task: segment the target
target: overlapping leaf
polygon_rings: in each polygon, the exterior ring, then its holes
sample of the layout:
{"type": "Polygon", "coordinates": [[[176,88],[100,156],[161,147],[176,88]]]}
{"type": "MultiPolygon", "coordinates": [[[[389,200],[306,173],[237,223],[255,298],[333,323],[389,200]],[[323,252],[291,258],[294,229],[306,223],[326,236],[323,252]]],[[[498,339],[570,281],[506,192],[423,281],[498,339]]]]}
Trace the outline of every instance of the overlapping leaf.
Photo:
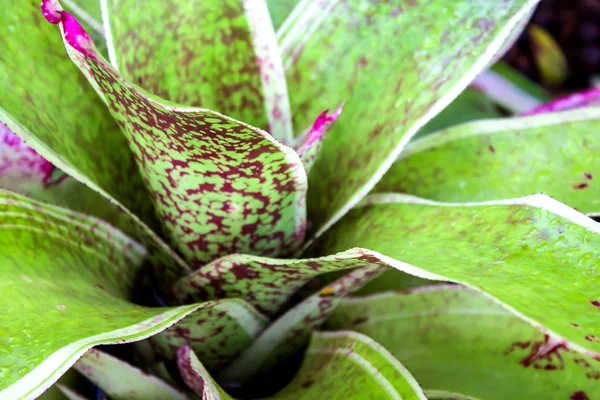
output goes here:
{"type": "Polygon", "coordinates": [[[290,144],[293,137],[290,108],[284,72],[278,45],[267,5],[265,0],[198,0],[182,2],[160,1],[149,3],[132,0],[105,0],[110,60],[123,76],[152,93],[177,103],[213,109],[270,132],[284,143],[290,144]],[[203,20],[198,24],[198,15],[203,20]]]}
{"type": "Polygon", "coordinates": [[[131,365],[97,349],[91,349],[75,364],[74,368],[102,389],[111,399],[118,400],[187,400],[189,396],[165,382],[131,365]]]}
{"type": "Polygon", "coordinates": [[[313,233],[318,235],[342,216],[374,186],[413,135],[466,87],[471,80],[487,65],[518,23],[536,4],[535,0],[515,0],[500,2],[483,2],[474,7],[471,1],[438,2],[397,0],[390,2],[341,0],[326,2],[301,2],[294,11],[296,18],[281,35],[281,46],[287,75],[295,127],[298,132],[310,125],[310,118],[323,110],[345,102],[344,113],[333,126],[323,145],[322,153],[311,172],[308,203],[310,220],[314,225],[313,233]]]}
{"type": "Polygon", "coordinates": [[[215,370],[231,361],[243,351],[247,349],[268,324],[268,319],[259,313],[246,303],[240,300],[222,300],[207,303],[208,305],[198,310],[150,339],[152,346],[163,361],[175,361],[177,350],[183,345],[188,345],[199,356],[206,367],[211,370],[215,370]]]}
{"type": "Polygon", "coordinates": [[[600,108],[590,108],[560,113],[555,113],[523,118],[477,122],[451,128],[410,144],[374,190],[378,192],[401,192],[441,201],[456,202],[481,201],[503,199],[539,193],[547,194],[585,213],[600,213],[600,185],[593,179],[600,177],[600,161],[597,156],[600,146],[600,108]]]}
{"type": "Polygon", "coordinates": [[[451,286],[443,285],[402,293],[392,292],[364,298],[346,299],[340,304],[327,323],[328,330],[351,329],[367,335],[381,344],[408,368],[429,395],[430,389],[453,393],[473,398],[497,400],[512,398],[539,399],[543,398],[592,399],[600,396],[600,362],[570,350],[520,319],[484,295],[457,285],[451,286]]]}
{"type": "Polygon", "coordinates": [[[592,339],[600,336],[598,325],[600,306],[597,287],[600,279],[596,273],[600,235],[600,225],[572,209],[548,197],[539,195],[504,201],[464,204],[438,203],[404,195],[374,195],[364,206],[353,211],[317,246],[320,252],[335,252],[352,244],[371,249],[382,260],[399,270],[429,279],[454,281],[482,290],[498,300],[522,318],[539,327],[571,348],[600,358],[600,343],[592,339]]]}
{"type": "Polygon", "coordinates": [[[139,340],[158,332],[196,309],[199,305],[154,309],[133,305],[127,301],[135,282],[144,253],[140,246],[110,226],[96,219],[39,203],[5,191],[0,192],[0,249],[11,249],[0,253],[0,285],[3,298],[1,307],[0,334],[0,398],[33,398],[41,393],[72,365],[86,350],[95,345],[139,340]]]}
{"type": "Polygon", "coordinates": [[[231,255],[217,260],[179,280],[174,286],[173,291],[175,297],[181,303],[222,298],[238,298],[243,299],[259,310],[269,315],[276,315],[295,292],[312,278],[325,273],[361,267],[365,266],[383,264],[380,260],[361,249],[352,249],[334,255],[309,259],[274,259],[241,255],[231,255]]]}
{"type": "MultiPolygon", "coordinates": [[[[305,354],[302,365],[294,379],[282,390],[268,399],[288,399],[343,398],[349,399],[377,398],[405,399],[425,399],[423,392],[409,372],[383,347],[368,337],[354,332],[337,332],[333,333],[313,333],[309,347],[305,354]]],[[[232,399],[213,380],[193,353],[188,348],[182,347],[179,353],[179,367],[186,383],[205,399],[215,400],[220,399],[232,399]]]]}
{"type": "Polygon", "coordinates": [[[164,227],[174,245],[195,267],[223,255],[239,252],[262,255],[275,255],[288,252],[296,248],[304,237],[306,177],[299,158],[293,150],[278,143],[267,133],[212,111],[204,109],[188,109],[169,104],[135,87],[119,76],[96,51],[92,42],[75,19],[60,9],[60,5],[55,1],[48,0],[45,4],[53,9],[50,21],[60,23],[69,54],[108,105],[113,116],[119,123],[135,156],[164,227]]]}
{"type": "Polygon", "coordinates": [[[311,331],[318,328],[329,316],[344,297],[358,290],[375,277],[380,275],[385,270],[384,266],[375,264],[356,269],[328,285],[317,293],[307,298],[287,311],[275,321],[256,339],[254,343],[235,360],[227,368],[220,376],[225,382],[244,382],[255,376],[266,372],[275,365],[283,365],[288,358],[304,346],[310,336],[311,331]]]}

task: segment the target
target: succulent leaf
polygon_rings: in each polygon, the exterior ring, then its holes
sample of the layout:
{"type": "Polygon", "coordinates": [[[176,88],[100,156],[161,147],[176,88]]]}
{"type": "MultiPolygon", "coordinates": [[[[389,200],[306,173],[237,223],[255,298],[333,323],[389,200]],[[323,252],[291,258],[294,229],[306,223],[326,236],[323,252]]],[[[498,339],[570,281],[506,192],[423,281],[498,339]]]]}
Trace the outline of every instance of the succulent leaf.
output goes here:
{"type": "Polygon", "coordinates": [[[384,272],[385,266],[374,264],[356,269],[333,282],[287,311],[270,325],[265,331],[261,333],[250,347],[246,350],[223,371],[219,378],[227,382],[245,382],[254,376],[267,371],[275,365],[284,361],[291,355],[303,347],[309,339],[311,331],[320,327],[334,310],[342,299],[358,290],[372,279],[384,272]]]}
{"type": "Polygon", "coordinates": [[[410,143],[388,172],[375,188],[375,192],[401,192],[445,202],[472,202],[505,199],[540,193],[547,194],[585,213],[594,214],[600,213],[600,188],[593,178],[600,175],[600,161],[597,156],[600,149],[600,137],[596,134],[600,126],[600,109],[590,108],[567,112],[547,114],[506,120],[491,120],[471,123],[447,129],[410,143]]]}
{"type": "Polygon", "coordinates": [[[0,398],[31,398],[40,394],[65,372],[85,351],[95,345],[128,342],[142,339],[158,332],[197,309],[199,305],[153,309],[135,305],[127,301],[145,254],[139,245],[100,220],[27,199],[7,191],[0,191],[0,248],[12,250],[0,252],[0,269],[3,297],[0,330],[2,334],[2,367],[0,371],[0,398]]]}
{"type": "Polygon", "coordinates": [[[469,1],[437,2],[426,0],[397,0],[390,2],[341,0],[326,2],[303,2],[293,11],[297,18],[280,38],[296,132],[312,124],[311,117],[324,110],[344,102],[344,112],[332,127],[323,144],[321,154],[309,176],[310,190],[308,196],[309,222],[313,224],[312,233],[318,236],[360,201],[374,186],[413,135],[458,95],[490,61],[522,18],[526,17],[537,1],[533,0],[516,0],[478,3],[477,8],[469,1]],[[305,10],[298,11],[306,3],[305,10]]]}
{"type": "Polygon", "coordinates": [[[600,388],[597,383],[600,374],[598,362],[563,346],[553,347],[548,337],[501,306],[478,292],[456,285],[444,285],[403,292],[388,292],[364,298],[344,299],[328,320],[326,327],[331,330],[350,329],[363,333],[382,345],[407,367],[423,387],[429,398],[440,398],[432,395],[430,389],[441,390],[473,398],[500,400],[511,398],[541,399],[546,398],[571,398],[576,393],[584,393],[591,399],[600,396],[600,388]],[[495,382],[493,390],[489,390],[491,381],[495,382]]]}
{"type": "Polygon", "coordinates": [[[173,102],[216,110],[252,125],[268,131],[284,144],[291,144],[293,137],[291,114],[284,71],[278,44],[265,0],[198,0],[182,2],[158,1],[150,3],[133,0],[104,0],[110,60],[122,76],[152,93],[173,102]],[[203,23],[197,23],[200,15],[203,23]]]}
{"type": "Polygon", "coordinates": [[[68,53],[107,104],[113,116],[119,122],[154,201],[157,212],[172,243],[192,265],[197,267],[218,257],[237,252],[274,256],[291,252],[301,244],[306,227],[305,213],[306,176],[298,155],[291,149],[275,141],[268,133],[207,109],[185,108],[169,103],[134,86],[123,78],[96,52],[92,42],[77,22],[62,10],[62,19],[60,23],[68,53]]]}
{"type": "Polygon", "coordinates": [[[599,279],[595,273],[598,248],[600,244],[600,224],[551,198],[541,195],[501,201],[463,204],[455,203],[440,203],[405,195],[381,194],[370,197],[361,207],[354,210],[317,246],[320,252],[335,252],[352,244],[369,248],[392,267],[424,278],[456,282],[479,290],[496,299],[517,315],[574,350],[600,358],[600,343],[589,339],[590,335],[600,337],[597,321],[600,304],[597,288],[599,279]]]}

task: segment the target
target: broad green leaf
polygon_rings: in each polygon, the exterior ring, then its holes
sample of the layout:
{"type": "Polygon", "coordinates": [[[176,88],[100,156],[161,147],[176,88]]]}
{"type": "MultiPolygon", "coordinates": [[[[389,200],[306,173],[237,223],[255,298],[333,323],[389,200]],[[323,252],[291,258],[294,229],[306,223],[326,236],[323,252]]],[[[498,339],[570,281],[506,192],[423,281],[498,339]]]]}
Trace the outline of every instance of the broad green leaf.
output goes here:
{"type": "Polygon", "coordinates": [[[441,201],[454,202],[471,202],[504,199],[539,193],[547,194],[585,213],[600,213],[600,185],[596,182],[600,175],[600,159],[596,156],[600,150],[600,108],[588,108],[569,112],[545,114],[531,117],[475,122],[451,128],[414,142],[409,145],[375,189],[376,192],[401,192],[441,201]]]}
{"type": "Polygon", "coordinates": [[[274,366],[283,364],[292,354],[296,352],[306,344],[310,336],[311,331],[319,327],[329,316],[344,297],[356,291],[385,270],[383,266],[377,264],[367,265],[357,269],[340,278],[288,310],[259,335],[251,346],[246,350],[221,373],[219,378],[227,382],[237,383],[247,381],[254,376],[264,373],[274,366]]]}
{"type": "Polygon", "coordinates": [[[600,398],[600,365],[597,361],[568,349],[522,320],[484,295],[457,285],[449,286],[445,285],[420,289],[405,293],[391,292],[369,297],[344,300],[327,322],[326,327],[331,330],[352,329],[367,335],[382,345],[409,369],[431,398],[431,389],[459,394],[465,397],[494,400],[515,399],[573,399],[574,393],[585,393],[588,399],[600,398]]]}
{"type": "Polygon", "coordinates": [[[531,110],[543,103],[551,99],[551,95],[540,86],[529,79],[508,65],[501,62],[492,66],[490,70],[484,72],[476,77],[471,86],[478,89],[491,99],[506,109],[514,113],[523,113],[531,110]]]}
{"type": "Polygon", "coordinates": [[[421,129],[418,132],[413,140],[417,137],[424,136],[437,131],[463,123],[477,120],[503,117],[499,106],[483,92],[474,87],[468,87],[451,103],[441,112],[421,129]]]}
{"type": "MultiPolygon", "coordinates": [[[[268,399],[276,400],[291,399],[366,399],[425,399],[423,392],[413,377],[387,350],[370,338],[358,333],[346,331],[330,333],[326,332],[314,332],[300,368],[294,379],[282,390],[268,399]]],[[[179,352],[179,368],[184,379],[189,386],[195,389],[195,393],[208,400],[225,400],[232,399],[219,387],[189,348],[182,347],[179,352]]]]}
{"type": "Polygon", "coordinates": [[[268,324],[269,320],[242,300],[223,300],[212,302],[150,339],[154,349],[162,360],[175,361],[177,349],[183,345],[189,345],[200,358],[205,366],[211,370],[219,368],[231,361],[243,351],[247,349],[268,324]]]}
{"type": "Polygon", "coordinates": [[[361,249],[353,249],[339,253],[319,258],[299,259],[275,259],[237,254],[221,258],[180,279],[174,286],[172,292],[180,304],[196,301],[211,300],[222,298],[239,298],[244,300],[260,311],[268,315],[276,315],[296,291],[313,278],[324,273],[351,269],[382,262],[361,249]]]}
{"type": "Polygon", "coordinates": [[[213,109],[270,132],[279,140],[286,144],[291,144],[293,137],[291,114],[284,71],[278,44],[265,0],[195,0],[175,3],[166,1],[140,2],[136,0],[105,0],[107,34],[109,45],[110,60],[123,76],[152,93],[168,100],[183,104],[213,109]]]}
{"type": "Polygon", "coordinates": [[[102,221],[66,210],[36,202],[6,191],[0,191],[0,249],[9,250],[0,252],[0,291],[3,297],[0,313],[3,317],[0,321],[0,398],[31,399],[40,394],[62,375],[85,351],[95,345],[136,341],[157,333],[198,308],[199,304],[172,308],[153,309],[135,305],[127,301],[128,295],[135,284],[145,254],[139,245],[102,221]]]}
{"type": "Polygon", "coordinates": [[[44,158],[63,171],[113,202],[116,208],[131,219],[131,227],[135,229],[147,248],[154,263],[167,271],[191,270],[145,223],[153,227],[158,225],[153,207],[125,138],[103,103],[80,75],[78,71],[64,55],[64,45],[52,27],[45,23],[40,11],[39,1],[24,0],[7,3],[0,17],[0,53],[12,55],[0,60],[0,120],[44,158]]]}
{"type": "MultiPolygon", "coordinates": [[[[114,118],[119,122],[139,165],[163,226],[171,241],[190,263],[197,267],[220,256],[238,252],[271,256],[288,253],[297,248],[303,239],[306,227],[305,213],[306,176],[298,155],[290,148],[280,144],[265,132],[210,110],[185,108],[164,101],[128,83],[97,53],[89,37],[69,14],[57,9],[49,21],[58,22],[65,36],[65,45],[71,58],[106,102],[114,118]]],[[[48,0],[47,4],[59,7],[58,3],[48,0]]]]}
{"type": "Polygon", "coordinates": [[[125,138],[102,102],[64,55],[63,44],[53,28],[45,23],[40,11],[40,1],[23,0],[5,3],[0,19],[0,54],[11,54],[0,61],[0,120],[29,144],[42,156],[73,177],[109,197],[113,197],[148,223],[154,223],[154,214],[146,191],[125,138]]]}
{"type": "Polygon", "coordinates": [[[0,188],[16,192],[38,200],[57,205],[97,217],[106,221],[117,227],[127,234],[135,234],[135,229],[131,224],[128,217],[122,213],[104,197],[56,168],[52,164],[37,153],[4,125],[0,123],[0,188]]]}
{"type": "Polygon", "coordinates": [[[131,365],[97,349],[89,349],[74,366],[75,369],[103,390],[112,400],[187,400],[188,396],[165,382],[131,365]]]}
{"type": "Polygon", "coordinates": [[[371,249],[372,253],[396,269],[425,278],[461,283],[485,292],[499,301],[523,319],[539,327],[571,349],[600,358],[600,333],[600,299],[598,289],[600,279],[596,271],[600,241],[600,224],[551,198],[541,195],[502,201],[465,204],[439,203],[404,195],[374,195],[359,208],[355,209],[329,233],[317,247],[317,251],[326,253],[356,245],[371,249]]]}
{"type": "Polygon", "coordinates": [[[319,2],[309,2],[280,39],[296,131],[300,132],[312,123],[311,118],[323,110],[344,102],[344,112],[332,127],[323,144],[322,152],[309,176],[308,207],[313,234],[318,236],[361,200],[374,186],[413,135],[457,96],[486,66],[508,37],[513,29],[538,1],[532,0],[511,0],[500,2],[421,0],[368,1],[340,0],[328,2],[324,6],[319,2]]]}

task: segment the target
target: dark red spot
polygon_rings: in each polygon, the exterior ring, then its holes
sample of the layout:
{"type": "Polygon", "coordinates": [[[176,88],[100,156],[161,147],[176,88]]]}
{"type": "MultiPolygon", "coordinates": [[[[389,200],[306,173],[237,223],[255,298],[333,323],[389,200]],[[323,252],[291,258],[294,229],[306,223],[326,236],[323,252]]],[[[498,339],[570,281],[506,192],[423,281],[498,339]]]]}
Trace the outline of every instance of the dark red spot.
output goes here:
{"type": "Polygon", "coordinates": [[[99,284],[95,284],[94,287],[99,289],[104,290],[104,289],[103,285],[99,284]]]}
{"type": "Polygon", "coordinates": [[[600,342],[600,339],[599,339],[593,335],[589,335],[584,338],[587,340],[593,342],[600,342]]]}
{"type": "Polygon", "coordinates": [[[596,307],[600,308],[600,302],[596,300],[592,301],[591,300],[591,304],[596,307]]]}
{"type": "Polygon", "coordinates": [[[551,370],[561,370],[565,368],[565,364],[560,351],[568,350],[564,342],[552,341],[548,335],[545,335],[544,341],[537,341],[531,346],[529,355],[528,355],[520,361],[520,364],[527,368],[531,366],[536,369],[551,370]]]}
{"type": "Polygon", "coordinates": [[[311,387],[314,382],[309,380],[307,381],[305,381],[301,386],[306,389],[311,387]]]}
{"type": "Polygon", "coordinates": [[[573,189],[581,190],[579,189],[584,189],[588,187],[588,184],[586,183],[579,183],[581,184],[577,184],[573,186],[575,188],[573,189]]]}
{"type": "Polygon", "coordinates": [[[592,174],[585,172],[587,173],[584,173],[585,178],[588,180],[592,180],[593,178],[592,174]]]}
{"type": "Polygon", "coordinates": [[[589,398],[586,393],[582,391],[578,391],[578,392],[573,393],[570,398],[572,400],[589,400],[589,398]]]}
{"type": "Polygon", "coordinates": [[[368,321],[368,318],[366,317],[359,317],[354,320],[353,323],[354,326],[364,323],[368,321]]]}
{"type": "Polygon", "coordinates": [[[575,323],[571,323],[572,326],[578,328],[579,328],[579,325],[575,323]]]}
{"type": "Polygon", "coordinates": [[[495,153],[496,150],[495,150],[494,146],[490,144],[488,147],[490,152],[495,153]]]}

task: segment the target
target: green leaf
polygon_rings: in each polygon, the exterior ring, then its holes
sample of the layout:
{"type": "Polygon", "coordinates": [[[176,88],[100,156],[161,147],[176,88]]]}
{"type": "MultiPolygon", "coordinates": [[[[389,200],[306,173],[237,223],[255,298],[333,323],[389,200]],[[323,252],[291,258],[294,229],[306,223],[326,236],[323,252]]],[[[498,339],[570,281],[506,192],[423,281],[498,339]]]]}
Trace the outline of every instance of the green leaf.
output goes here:
{"type": "Polygon", "coordinates": [[[39,1],[24,0],[6,3],[0,18],[0,54],[11,54],[0,61],[0,120],[36,150],[40,155],[65,172],[109,198],[113,197],[149,224],[155,221],[152,207],[147,200],[148,196],[124,136],[102,102],[79,75],[76,68],[63,55],[63,44],[50,25],[44,23],[39,8],[39,1]]]}
{"type": "Polygon", "coordinates": [[[547,194],[585,213],[600,213],[600,185],[596,182],[600,176],[600,161],[597,156],[600,149],[600,137],[597,133],[600,128],[600,109],[590,108],[566,112],[503,120],[494,120],[471,123],[451,128],[410,144],[375,189],[376,192],[400,192],[447,202],[469,202],[493,200],[517,197],[538,193],[547,194]]]}
{"type": "Polygon", "coordinates": [[[246,350],[221,373],[219,378],[227,382],[245,382],[254,376],[264,373],[274,366],[284,364],[292,354],[296,352],[306,344],[310,336],[311,331],[319,327],[329,316],[344,297],[356,291],[384,271],[385,267],[376,264],[364,263],[367,265],[353,271],[338,279],[321,290],[288,310],[268,327],[254,342],[250,347],[246,350]]]}
{"type": "Polygon", "coordinates": [[[328,320],[326,327],[333,330],[352,329],[369,336],[382,345],[407,367],[423,387],[429,398],[433,397],[430,390],[452,392],[467,397],[493,400],[516,399],[570,399],[577,392],[586,393],[588,399],[600,397],[600,389],[596,381],[600,378],[598,362],[564,347],[485,296],[475,291],[456,285],[424,288],[404,293],[391,292],[364,298],[345,299],[328,320]]]}
{"type": "MultiPolygon", "coordinates": [[[[223,255],[239,252],[271,256],[289,253],[300,245],[306,228],[305,213],[306,176],[299,157],[292,149],[280,144],[265,132],[212,111],[204,109],[183,108],[164,101],[134,86],[119,76],[95,49],[93,44],[76,20],[59,10],[49,20],[60,23],[63,32],[67,32],[65,44],[71,57],[108,105],[113,116],[120,124],[138,163],[154,201],[157,212],[171,241],[195,268],[223,255]]],[[[56,4],[48,0],[49,5],[56,4]]]]}
{"type": "MultiPolygon", "coordinates": [[[[327,333],[314,332],[309,347],[304,356],[302,365],[294,379],[282,390],[269,398],[273,400],[294,399],[335,399],[339,398],[350,399],[379,398],[402,399],[425,399],[423,392],[409,372],[383,347],[368,337],[354,332],[343,332],[327,333]]],[[[179,368],[188,386],[194,388],[197,395],[202,395],[204,399],[232,399],[214,381],[190,349],[183,346],[179,352],[179,368]]]]}
{"type": "Polygon", "coordinates": [[[309,176],[310,190],[308,197],[309,220],[313,225],[313,233],[317,236],[338,220],[370,191],[413,135],[455,98],[490,61],[514,28],[538,1],[532,0],[512,0],[501,2],[477,2],[462,0],[450,2],[438,0],[395,0],[391,2],[345,0],[326,3],[325,7],[319,2],[302,2],[293,12],[299,16],[286,32],[281,31],[280,41],[288,83],[296,132],[312,124],[311,118],[323,110],[344,102],[344,111],[324,141],[322,152],[309,176]]]}
{"type": "Polygon", "coordinates": [[[301,3],[301,0],[267,0],[268,7],[269,11],[272,21],[273,25],[276,30],[280,28],[284,23],[298,4],[301,3]]]}
{"type": "Polygon", "coordinates": [[[599,318],[600,300],[598,289],[600,279],[596,271],[600,238],[600,224],[548,197],[540,195],[502,201],[465,204],[439,203],[404,195],[375,195],[341,221],[315,249],[319,252],[334,252],[352,245],[358,245],[373,250],[372,254],[395,268],[424,278],[461,283],[485,292],[499,301],[523,319],[542,328],[554,338],[563,340],[569,348],[600,358],[600,342],[589,338],[600,338],[599,318]]]}
{"type": "Polygon", "coordinates": [[[217,110],[249,124],[269,131],[274,137],[286,144],[291,144],[293,137],[291,114],[284,71],[278,44],[265,0],[196,0],[176,3],[163,1],[141,2],[134,0],[106,0],[106,21],[110,60],[125,78],[154,94],[174,102],[217,110]],[[198,16],[202,16],[202,23],[198,23],[198,16]]]}
{"type": "Polygon", "coordinates": [[[127,234],[133,234],[137,230],[130,224],[130,219],[105,198],[96,192],[59,170],[37,153],[4,125],[0,123],[0,188],[16,192],[32,198],[97,217],[106,221],[117,227],[127,234]]]}
{"type": "Polygon", "coordinates": [[[167,383],[127,363],[96,349],[91,349],[81,357],[74,366],[75,369],[99,387],[113,400],[188,400],[187,396],[167,383]]]}
{"type": "Polygon", "coordinates": [[[198,304],[172,308],[153,309],[134,305],[126,301],[135,283],[144,255],[142,247],[100,220],[36,202],[6,191],[0,191],[0,247],[11,252],[0,252],[0,291],[3,297],[0,313],[3,317],[0,321],[0,398],[35,398],[63,374],[86,350],[95,345],[136,341],[157,333],[198,308],[198,304]]]}
{"type": "Polygon", "coordinates": [[[352,249],[347,251],[323,257],[304,259],[276,259],[236,254],[219,259],[180,279],[174,286],[172,292],[180,304],[188,303],[194,301],[212,300],[222,298],[237,298],[245,300],[258,310],[268,315],[276,315],[296,291],[313,278],[324,273],[362,267],[380,261],[360,249],[352,249]]]}
{"type": "Polygon", "coordinates": [[[268,324],[269,320],[242,300],[223,300],[206,303],[206,306],[198,310],[150,339],[153,347],[162,360],[175,361],[177,349],[183,345],[189,345],[196,354],[201,358],[204,365],[211,370],[215,370],[230,362],[243,351],[247,349],[268,324]]]}

